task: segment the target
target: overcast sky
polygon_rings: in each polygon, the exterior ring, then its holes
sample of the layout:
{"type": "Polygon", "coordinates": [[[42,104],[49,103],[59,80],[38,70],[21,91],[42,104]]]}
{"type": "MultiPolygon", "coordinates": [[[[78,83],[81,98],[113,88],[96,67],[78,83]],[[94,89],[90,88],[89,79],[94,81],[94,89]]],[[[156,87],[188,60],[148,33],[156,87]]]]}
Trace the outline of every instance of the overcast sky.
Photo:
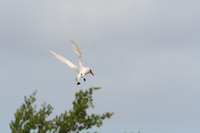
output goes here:
{"type": "Polygon", "coordinates": [[[141,128],[141,133],[177,133],[200,132],[200,81],[200,38],[200,9],[198,0],[162,0],[112,0],[108,1],[104,0],[76,0],[59,0],[55,1],[49,0],[36,0],[32,1],[22,0],[18,1],[10,0],[0,0],[0,92],[0,131],[6,133],[10,132],[9,125],[10,121],[14,119],[14,114],[21,105],[23,101],[24,95],[28,96],[37,89],[37,103],[38,107],[45,102],[51,104],[54,108],[52,117],[72,108],[72,102],[74,99],[74,94],[81,89],[86,89],[93,86],[99,86],[103,88],[94,93],[94,102],[95,108],[88,111],[94,113],[115,112],[114,116],[109,120],[105,120],[102,128],[93,128],[90,132],[109,133],[138,132],[141,128]],[[82,51],[84,64],[92,69],[95,76],[89,75],[86,76],[87,82],[81,81],[81,85],[77,87],[75,84],[75,79],[76,75],[73,70],[66,65],[57,60],[48,50],[53,50],[78,65],[78,59],[76,54],[72,50],[70,44],[70,40],[74,40],[82,51]]]}

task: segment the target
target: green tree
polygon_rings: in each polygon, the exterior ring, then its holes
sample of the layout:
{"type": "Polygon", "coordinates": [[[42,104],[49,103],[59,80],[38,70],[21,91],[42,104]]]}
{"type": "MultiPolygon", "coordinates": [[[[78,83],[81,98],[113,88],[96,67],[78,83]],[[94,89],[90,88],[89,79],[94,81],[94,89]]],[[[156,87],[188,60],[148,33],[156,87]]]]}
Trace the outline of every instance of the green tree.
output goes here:
{"type": "Polygon", "coordinates": [[[101,89],[98,87],[93,87],[95,88],[90,88],[83,92],[81,89],[79,92],[75,93],[75,99],[73,102],[73,109],[66,111],[60,115],[51,120],[47,120],[48,117],[52,114],[53,108],[50,104],[46,105],[47,104],[43,104],[39,111],[36,110],[36,105],[33,105],[36,100],[35,95],[36,97],[36,90],[28,99],[25,95],[24,100],[24,102],[20,108],[18,109],[14,115],[16,119],[11,121],[10,126],[12,133],[26,133],[33,132],[44,133],[48,132],[59,133],[76,132],[78,133],[80,131],[89,129],[95,126],[99,127],[103,124],[103,120],[107,118],[109,118],[115,113],[110,113],[108,112],[101,115],[97,114],[93,114],[89,115],[86,110],[89,108],[94,107],[93,103],[93,99],[92,95],[94,90],[101,89]]]}

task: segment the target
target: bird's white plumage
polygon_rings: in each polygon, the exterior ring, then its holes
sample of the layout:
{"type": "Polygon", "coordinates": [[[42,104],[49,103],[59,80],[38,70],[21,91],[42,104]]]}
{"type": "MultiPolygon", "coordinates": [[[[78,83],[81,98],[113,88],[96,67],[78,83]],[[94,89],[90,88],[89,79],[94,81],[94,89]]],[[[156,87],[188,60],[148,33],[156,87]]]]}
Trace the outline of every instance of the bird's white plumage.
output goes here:
{"type": "Polygon", "coordinates": [[[79,68],[68,60],[63,57],[60,55],[50,50],[49,50],[55,57],[64,63],[68,65],[78,74],[79,72],[79,68]]]}
{"type": "Polygon", "coordinates": [[[79,63],[79,67],[81,68],[79,68],[68,60],[63,57],[60,55],[50,50],[50,51],[57,59],[70,66],[77,74],[76,82],[78,86],[80,83],[81,82],[79,82],[81,78],[84,78],[84,82],[85,80],[84,76],[89,73],[91,73],[94,77],[94,75],[91,70],[90,68],[86,67],[83,65],[82,56],[81,52],[75,42],[72,40],[71,43],[72,48],[74,52],[78,55],[79,63]]]}
{"type": "Polygon", "coordinates": [[[76,43],[72,40],[71,41],[71,45],[73,50],[78,56],[79,60],[79,64],[80,68],[84,67],[82,59],[82,55],[81,52],[78,47],[76,43]]]}

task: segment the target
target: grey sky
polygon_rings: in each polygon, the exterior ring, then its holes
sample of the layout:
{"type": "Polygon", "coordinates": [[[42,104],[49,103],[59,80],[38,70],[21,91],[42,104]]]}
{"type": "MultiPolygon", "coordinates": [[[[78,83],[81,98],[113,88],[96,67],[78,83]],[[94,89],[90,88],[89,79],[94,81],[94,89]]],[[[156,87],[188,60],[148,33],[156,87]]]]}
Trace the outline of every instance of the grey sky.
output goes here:
{"type": "Polygon", "coordinates": [[[14,117],[14,111],[22,104],[24,95],[30,95],[34,90],[38,89],[37,98],[37,102],[38,106],[44,102],[50,103],[54,108],[53,116],[71,108],[71,104],[74,97],[74,93],[81,89],[86,89],[92,86],[99,86],[103,88],[94,94],[94,104],[97,106],[89,112],[102,113],[108,111],[114,111],[115,113],[112,119],[105,121],[103,127],[92,129],[101,133],[110,132],[108,133],[136,132],[141,128],[143,133],[178,133],[199,132],[200,110],[199,104],[200,96],[200,70],[200,43],[199,39],[200,31],[200,7],[199,9],[200,2],[196,0],[187,1],[187,0],[164,1],[152,0],[113,0],[107,1],[103,0],[99,1],[95,0],[77,1],[70,0],[48,1],[27,1],[23,0],[19,1],[10,0],[6,1],[1,0],[0,5],[0,59],[1,65],[0,74],[1,84],[0,103],[1,107],[0,114],[0,125],[1,132],[10,132],[9,123],[14,117]],[[95,76],[87,75],[87,82],[77,87],[75,84],[75,73],[66,65],[58,61],[48,50],[52,50],[64,56],[75,64],[78,64],[78,59],[76,54],[72,50],[70,46],[70,40],[74,40],[82,51],[84,64],[92,68],[95,76]]]}

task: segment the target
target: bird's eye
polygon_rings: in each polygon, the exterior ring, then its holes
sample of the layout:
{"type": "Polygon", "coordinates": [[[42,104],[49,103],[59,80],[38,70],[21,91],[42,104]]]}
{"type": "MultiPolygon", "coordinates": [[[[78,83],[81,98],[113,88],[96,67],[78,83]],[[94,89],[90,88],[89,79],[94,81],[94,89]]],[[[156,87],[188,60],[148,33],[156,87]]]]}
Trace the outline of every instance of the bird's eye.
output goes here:
{"type": "Polygon", "coordinates": [[[92,72],[91,68],[90,70],[90,74],[92,72]]]}

